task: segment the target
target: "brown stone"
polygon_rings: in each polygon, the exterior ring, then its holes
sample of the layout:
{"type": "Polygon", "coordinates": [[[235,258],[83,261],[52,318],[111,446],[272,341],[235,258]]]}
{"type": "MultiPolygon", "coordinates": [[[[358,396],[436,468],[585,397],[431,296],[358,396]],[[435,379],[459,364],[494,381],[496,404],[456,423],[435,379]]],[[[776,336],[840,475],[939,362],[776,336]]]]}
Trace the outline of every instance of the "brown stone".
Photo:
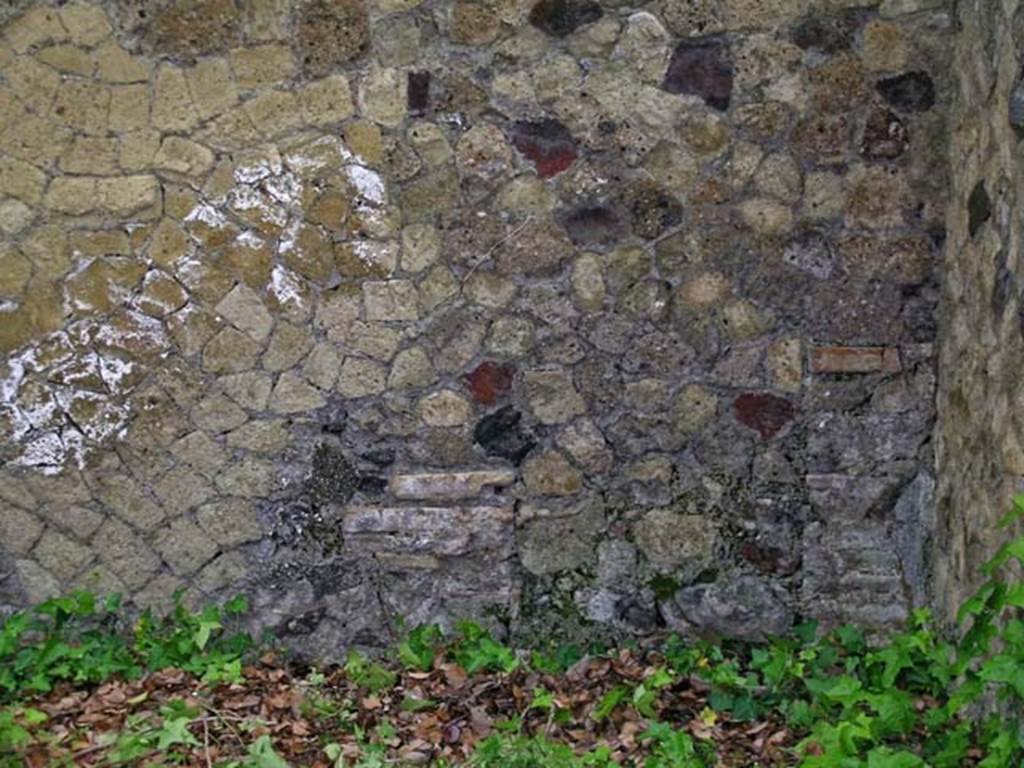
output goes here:
{"type": "Polygon", "coordinates": [[[241,41],[240,13],[235,0],[174,0],[149,23],[145,32],[145,38],[157,51],[186,57],[222,52],[241,41]]]}
{"type": "Polygon", "coordinates": [[[299,63],[307,75],[314,77],[322,77],[329,74],[337,67],[361,57],[368,51],[370,42],[369,16],[362,0],[311,0],[300,12],[296,20],[295,43],[299,63]]]}
{"type": "Polygon", "coordinates": [[[872,373],[876,372],[897,373],[902,369],[898,349],[878,347],[824,346],[812,348],[810,362],[812,373],[844,374],[851,373],[872,373]]]}

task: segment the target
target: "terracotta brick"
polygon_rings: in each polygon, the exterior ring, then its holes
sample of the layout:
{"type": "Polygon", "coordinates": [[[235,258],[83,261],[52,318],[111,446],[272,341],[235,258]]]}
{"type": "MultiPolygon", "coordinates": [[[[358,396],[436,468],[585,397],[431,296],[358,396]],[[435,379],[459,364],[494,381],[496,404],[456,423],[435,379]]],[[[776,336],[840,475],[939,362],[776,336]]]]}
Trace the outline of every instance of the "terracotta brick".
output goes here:
{"type": "Polygon", "coordinates": [[[880,372],[895,373],[902,369],[898,350],[893,348],[872,347],[823,346],[811,349],[811,369],[813,373],[869,373],[880,372]]]}

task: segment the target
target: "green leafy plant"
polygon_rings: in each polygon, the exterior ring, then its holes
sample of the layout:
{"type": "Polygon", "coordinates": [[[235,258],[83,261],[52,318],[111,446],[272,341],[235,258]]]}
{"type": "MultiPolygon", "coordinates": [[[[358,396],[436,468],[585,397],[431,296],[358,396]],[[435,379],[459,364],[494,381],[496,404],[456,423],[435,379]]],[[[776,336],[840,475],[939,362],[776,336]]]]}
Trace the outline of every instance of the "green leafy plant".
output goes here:
{"type": "Polygon", "coordinates": [[[519,662],[512,650],[494,640],[489,633],[477,624],[466,621],[458,624],[457,629],[461,636],[452,648],[453,659],[471,675],[484,670],[509,673],[518,668],[519,662]]]}

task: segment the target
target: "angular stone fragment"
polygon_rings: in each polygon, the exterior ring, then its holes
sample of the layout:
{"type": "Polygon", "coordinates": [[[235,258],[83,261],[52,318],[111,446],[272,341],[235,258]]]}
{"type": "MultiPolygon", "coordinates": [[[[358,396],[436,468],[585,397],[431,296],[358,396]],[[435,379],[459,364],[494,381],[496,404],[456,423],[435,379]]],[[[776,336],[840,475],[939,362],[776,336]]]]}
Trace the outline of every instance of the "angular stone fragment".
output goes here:
{"type": "Polygon", "coordinates": [[[556,424],[568,421],[586,411],[586,403],[577,391],[572,379],[568,372],[556,370],[546,371],[527,371],[525,378],[528,399],[531,409],[538,420],[545,424],[556,424]]]}
{"type": "Polygon", "coordinates": [[[492,361],[484,361],[462,379],[476,402],[487,405],[492,405],[511,388],[515,370],[514,366],[498,364],[492,361]]]}
{"type": "Polygon", "coordinates": [[[568,212],[560,219],[572,242],[578,246],[604,248],[611,247],[625,235],[625,227],[619,214],[613,208],[603,205],[583,205],[568,212]]]}
{"type": "Polygon", "coordinates": [[[504,407],[485,417],[478,422],[474,430],[474,441],[478,444],[490,455],[508,459],[515,464],[519,464],[536,444],[534,437],[521,426],[521,413],[510,405],[504,407]]]}
{"type": "Polygon", "coordinates": [[[634,540],[640,552],[657,572],[679,574],[683,581],[691,581],[714,563],[715,548],[717,535],[715,523],[705,515],[683,514],[671,509],[654,509],[645,513],[634,526],[634,540]]]}
{"type": "Polygon", "coordinates": [[[154,159],[154,168],[181,174],[195,178],[203,176],[212,168],[214,160],[214,153],[205,146],[181,137],[169,136],[164,139],[154,159]]]}
{"type": "Polygon", "coordinates": [[[387,369],[375,361],[352,357],[347,357],[342,364],[336,387],[338,392],[345,397],[352,398],[364,397],[381,393],[386,389],[387,369]]]}
{"type": "Polygon", "coordinates": [[[558,37],[566,37],[582,26],[595,22],[602,17],[603,13],[600,4],[591,0],[540,0],[532,8],[529,14],[529,20],[531,24],[549,34],[558,37]]]}
{"type": "Polygon", "coordinates": [[[422,421],[428,426],[443,427],[450,427],[459,426],[468,422],[472,415],[472,407],[466,399],[452,390],[444,389],[426,396],[418,403],[418,410],[422,421]]]}
{"type": "Polygon", "coordinates": [[[216,307],[217,312],[239,330],[245,333],[255,341],[262,341],[269,335],[273,326],[273,319],[257,293],[243,283],[239,283],[226,295],[216,307]]]}
{"type": "Polygon", "coordinates": [[[577,494],[582,486],[582,475],[568,461],[563,454],[557,451],[550,451],[530,457],[524,462],[522,470],[524,482],[531,493],[547,496],[567,496],[577,494]]]}
{"type": "Polygon", "coordinates": [[[863,19],[863,14],[855,11],[848,11],[842,13],[826,16],[810,16],[802,20],[793,27],[790,37],[793,43],[804,49],[813,49],[828,54],[832,54],[849,49],[853,43],[855,34],[863,19]]]}
{"type": "Polygon", "coordinates": [[[284,414],[306,412],[318,409],[326,405],[326,400],[321,392],[306,382],[296,371],[285,371],[280,377],[270,396],[269,408],[274,412],[284,414]]]}
{"type": "Polygon", "coordinates": [[[560,122],[550,118],[537,121],[519,121],[513,124],[511,135],[513,144],[518,151],[533,163],[538,175],[542,178],[550,178],[568,169],[576,159],[578,154],[576,143],[568,129],[560,122]]]}
{"type": "Polygon", "coordinates": [[[511,469],[495,469],[444,473],[429,473],[396,475],[391,478],[388,485],[390,492],[398,499],[454,499],[469,498],[480,495],[485,487],[503,488],[513,483],[517,474],[511,469]]]}
{"type": "Polygon", "coordinates": [[[315,77],[325,76],[338,66],[359,58],[369,49],[370,39],[369,18],[363,0],[312,0],[301,9],[296,18],[295,42],[298,59],[306,74],[315,77]]]}
{"type": "Polygon", "coordinates": [[[682,206],[675,195],[652,182],[643,181],[631,185],[623,195],[623,205],[630,213],[633,233],[640,237],[650,240],[659,237],[668,229],[680,223],[683,211],[682,206]]]}
{"type": "Polygon", "coordinates": [[[746,393],[737,397],[734,402],[734,410],[737,420],[741,423],[759,432],[762,438],[766,440],[772,437],[795,417],[795,408],[789,400],[768,393],[746,393]]]}
{"type": "Polygon", "coordinates": [[[674,51],[661,87],[671,93],[699,96],[711,107],[720,111],[727,111],[731,100],[734,72],[728,44],[718,40],[701,40],[694,42],[686,41],[679,44],[674,51]]]}
{"type": "Polygon", "coordinates": [[[415,284],[407,280],[391,280],[389,281],[368,281],[363,284],[363,293],[367,319],[373,321],[410,321],[419,319],[418,295],[415,284]]]}
{"type": "Polygon", "coordinates": [[[744,575],[713,583],[683,588],[670,600],[663,602],[660,606],[663,617],[671,628],[685,636],[708,635],[739,638],[754,641],[762,641],[768,638],[785,635],[792,627],[794,614],[784,589],[778,585],[752,576],[744,575]]]}
{"type": "Polygon", "coordinates": [[[864,373],[881,372],[898,373],[901,369],[898,350],[884,347],[859,347],[825,346],[812,348],[810,359],[811,371],[815,373],[864,373]]]}
{"type": "Polygon", "coordinates": [[[887,102],[897,109],[906,112],[926,112],[934,106],[936,99],[935,87],[931,77],[924,71],[914,71],[891,77],[881,79],[876,85],[877,90],[887,102]]]}
{"type": "Polygon", "coordinates": [[[234,0],[176,0],[156,15],[146,28],[145,37],[150,44],[159,51],[178,56],[197,56],[223,51],[239,42],[241,37],[240,14],[234,0]]]}

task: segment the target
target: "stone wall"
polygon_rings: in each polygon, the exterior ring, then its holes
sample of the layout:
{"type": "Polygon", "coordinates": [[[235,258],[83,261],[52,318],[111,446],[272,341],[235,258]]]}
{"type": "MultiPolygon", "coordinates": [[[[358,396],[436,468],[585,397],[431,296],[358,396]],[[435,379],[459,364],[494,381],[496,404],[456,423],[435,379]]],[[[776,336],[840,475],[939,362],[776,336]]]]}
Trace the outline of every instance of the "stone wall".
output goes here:
{"type": "Polygon", "coordinates": [[[740,635],[782,630],[801,616],[889,627],[929,598],[935,321],[946,198],[949,14],[936,0],[657,0],[641,6],[618,0],[175,0],[122,0],[101,5],[20,3],[3,24],[0,95],[0,604],[19,605],[74,586],[125,593],[136,606],[164,607],[177,588],[194,600],[248,592],[258,621],[313,655],[387,642],[400,624],[480,617],[520,638],[652,632],[659,627],[740,635]]]}
{"type": "Polygon", "coordinates": [[[936,447],[940,480],[937,493],[938,537],[936,592],[950,617],[981,579],[980,567],[1011,534],[995,525],[1009,508],[1012,495],[1024,489],[1024,389],[1021,385],[1021,361],[1024,357],[1024,305],[1020,278],[1022,218],[1019,208],[1024,195],[1020,142],[1024,125],[1024,88],[1020,80],[1024,42],[1024,10],[1017,1],[962,0],[958,6],[958,35],[953,69],[956,79],[951,110],[951,181],[940,350],[939,418],[936,447]]]}

